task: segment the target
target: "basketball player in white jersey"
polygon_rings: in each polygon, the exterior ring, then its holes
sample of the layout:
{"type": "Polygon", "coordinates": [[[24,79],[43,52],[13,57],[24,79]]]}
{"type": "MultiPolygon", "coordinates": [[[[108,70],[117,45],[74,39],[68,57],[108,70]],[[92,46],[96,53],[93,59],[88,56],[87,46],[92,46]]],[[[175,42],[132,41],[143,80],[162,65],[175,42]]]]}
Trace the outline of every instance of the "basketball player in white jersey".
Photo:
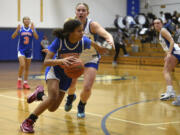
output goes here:
{"type": "MultiPolygon", "coordinates": [[[[91,50],[90,52],[92,57],[90,60],[85,62],[84,81],[83,85],[83,89],[80,95],[80,100],[78,106],[78,110],[77,117],[80,118],[84,118],[85,116],[85,106],[91,94],[93,84],[96,77],[96,75],[98,68],[100,56],[95,50],[91,50]]],[[[78,3],[76,7],[76,12],[75,10],[76,16],[75,18],[82,22],[84,26],[84,35],[94,40],[96,40],[96,36],[98,35],[102,37],[114,48],[114,43],[112,35],[106,31],[103,27],[96,22],[86,17],[89,15],[89,8],[87,4],[85,3],[78,3]]],[[[76,88],[76,84],[77,80],[75,79],[74,79],[68,91],[68,95],[66,104],[65,105],[65,111],[70,111],[72,107],[72,103],[76,98],[75,92],[76,88]]]]}
{"type": "MultiPolygon", "coordinates": [[[[173,87],[171,73],[172,71],[175,67],[180,61],[180,48],[174,41],[171,35],[168,31],[167,29],[163,28],[163,23],[161,19],[155,19],[154,22],[154,26],[156,31],[159,32],[159,41],[162,47],[166,53],[166,56],[164,60],[165,61],[164,68],[164,75],[166,82],[167,86],[166,93],[162,94],[160,99],[163,100],[167,100],[175,97],[175,92],[173,87]]],[[[180,106],[180,96],[177,96],[177,100],[172,102],[173,106],[174,105],[180,106]]]]}

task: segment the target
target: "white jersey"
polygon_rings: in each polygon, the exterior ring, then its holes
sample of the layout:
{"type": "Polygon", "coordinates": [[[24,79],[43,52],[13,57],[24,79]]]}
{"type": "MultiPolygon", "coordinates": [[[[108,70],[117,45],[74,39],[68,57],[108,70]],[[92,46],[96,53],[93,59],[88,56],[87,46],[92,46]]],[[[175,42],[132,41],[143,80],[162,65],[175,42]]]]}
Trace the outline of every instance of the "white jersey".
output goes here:
{"type": "Polygon", "coordinates": [[[165,52],[167,52],[169,49],[169,45],[171,44],[167,41],[165,41],[167,40],[163,38],[161,34],[162,29],[165,29],[163,28],[162,28],[159,34],[159,42],[165,52]]]}
{"type": "MultiPolygon", "coordinates": [[[[86,60],[85,64],[88,63],[96,63],[97,64],[100,58],[98,57],[100,57],[96,50],[92,47],[90,48],[92,49],[88,49],[80,55],[83,55],[81,56],[86,55],[87,57],[87,53],[91,55],[91,58],[87,59],[87,62],[86,60]]],[[[94,41],[95,39],[94,40],[94,36],[91,32],[90,29],[90,25],[92,21],[91,19],[87,19],[86,25],[84,27],[84,35],[88,37],[89,38],[94,41]]]]}
{"type": "MultiPolygon", "coordinates": [[[[159,42],[161,45],[164,51],[167,52],[168,51],[170,46],[170,42],[164,38],[163,37],[161,33],[162,30],[166,28],[162,28],[159,35],[159,42]]],[[[171,53],[176,54],[180,55],[180,46],[179,48],[178,44],[174,43],[173,52],[171,53]]]]}

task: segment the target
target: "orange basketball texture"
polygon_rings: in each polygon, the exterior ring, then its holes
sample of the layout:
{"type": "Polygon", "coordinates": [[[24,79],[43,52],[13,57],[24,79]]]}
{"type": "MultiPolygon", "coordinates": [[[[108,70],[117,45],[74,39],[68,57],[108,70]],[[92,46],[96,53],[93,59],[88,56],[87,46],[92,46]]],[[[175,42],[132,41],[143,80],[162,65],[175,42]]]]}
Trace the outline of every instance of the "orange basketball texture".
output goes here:
{"type": "Polygon", "coordinates": [[[84,72],[84,65],[82,61],[80,59],[78,62],[74,63],[73,64],[69,66],[64,68],[64,71],[66,75],[70,78],[77,78],[81,76],[84,72]]]}

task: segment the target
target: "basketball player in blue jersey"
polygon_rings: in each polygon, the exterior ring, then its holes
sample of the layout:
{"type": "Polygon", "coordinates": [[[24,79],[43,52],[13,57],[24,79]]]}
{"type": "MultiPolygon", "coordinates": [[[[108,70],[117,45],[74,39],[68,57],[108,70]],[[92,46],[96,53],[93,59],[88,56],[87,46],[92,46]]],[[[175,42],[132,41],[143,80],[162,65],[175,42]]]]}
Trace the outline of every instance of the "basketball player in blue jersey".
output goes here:
{"type": "Polygon", "coordinates": [[[24,17],[23,20],[23,26],[19,26],[21,25],[19,24],[16,30],[12,35],[12,37],[13,39],[17,37],[19,35],[18,47],[17,50],[19,62],[20,64],[18,73],[18,77],[17,88],[20,89],[22,88],[22,79],[23,71],[25,71],[24,76],[24,81],[23,88],[26,89],[30,89],[30,87],[27,82],[28,78],[29,67],[30,67],[32,57],[33,37],[37,40],[38,39],[38,35],[35,29],[34,25],[30,20],[30,18],[28,17],[24,17]],[[31,22],[31,26],[30,25],[31,22]]]}
{"type": "MultiPolygon", "coordinates": [[[[155,19],[154,22],[154,27],[157,32],[159,32],[159,41],[163,49],[166,53],[166,56],[164,60],[165,61],[164,68],[164,76],[166,81],[167,87],[166,92],[163,94],[162,94],[160,99],[163,100],[167,100],[175,97],[175,92],[173,88],[171,72],[180,61],[180,48],[174,41],[171,35],[168,31],[167,29],[163,28],[163,23],[161,19],[155,19]]],[[[180,96],[177,96],[177,100],[172,102],[173,105],[176,105],[180,106],[180,96]]]]}
{"type": "MultiPolygon", "coordinates": [[[[80,118],[84,118],[85,116],[85,106],[91,94],[93,84],[95,80],[98,68],[100,56],[99,55],[95,50],[91,50],[92,55],[93,57],[91,60],[87,61],[85,65],[84,78],[83,89],[80,95],[80,100],[78,106],[78,110],[77,117],[80,118]]],[[[75,18],[79,20],[83,24],[84,30],[84,35],[85,35],[90,38],[95,40],[96,35],[98,35],[102,37],[114,48],[114,43],[112,35],[105,30],[101,25],[96,22],[89,19],[87,17],[89,14],[89,8],[87,4],[85,3],[78,3],[76,7],[76,12],[75,10],[76,16],[75,18]]],[[[73,79],[72,83],[68,91],[67,101],[65,105],[65,111],[70,111],[72,107],[72,103],[76,98],[75,92],[77,79],[73,79]]]]}
{"type": "Polygon", "coordinates": [[[64,74],[64,69],[59,66],[63,64],[63,65],[67,66],[78,60],[78,59],[74,57],[76,55],[80,55],[82,51],[86,49],[90,49],[92,45],[96,49],[101,53],[106,53],[106,49],[99,46],[88,38],[83,36],[83,26],[80,21],[76,20],[70,20],[65,23],[63,29],[59,29],[55,31],[54,30],[54,35],[57,37],[48,48],[47,56],[46,57],[44,63],[45,66],[48,66],[46,70],[45,76],[47,84],[48,92],[48,96],[44,95],[44,92],[43,87],[37,87],[37,88],[27,99],[28,103],[31,103],[36,100],[40,100],[42,101],[34,111],[30,115],[21,125],[20,127],[23,132],[30,133],[34,132],[33,125],[37,119],[39,115],[48,109],[51,113],[52,112],[56,111],[62,101],[64,97],[65,93],[70,86],[72,81],[72,79],[66,76],[65,72],[64,74]],[[64,55],[68,55],[68,57],[63,57],[64,55]],[[53,57],[57,54],[57,58],[53,57]],[[71,56],[69,55],[73,54],[73,56],[71,56]]]}

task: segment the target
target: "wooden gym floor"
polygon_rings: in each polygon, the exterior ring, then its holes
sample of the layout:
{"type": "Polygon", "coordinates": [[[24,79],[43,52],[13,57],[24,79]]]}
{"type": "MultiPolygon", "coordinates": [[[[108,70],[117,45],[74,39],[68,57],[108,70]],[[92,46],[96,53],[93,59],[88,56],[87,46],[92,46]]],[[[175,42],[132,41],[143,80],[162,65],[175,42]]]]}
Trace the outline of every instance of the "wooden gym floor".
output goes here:
{"type": "MultiPolygon", "coordinates": [[[[68,113],[64,111],[65,98],[58,110],[53,113],[46,111],[40,116],[35,125],[35,131],[34,135],[109,135],[180,135],[180,107],[175,107],[171,105],[171,101],[160,101],[159,98],[160,94],[165,91],[165,83],[162,72],[162,67],[158,67],[127,65],[120,65],[116,68],[113,68],[111,64],[101,64],[97,76],[97,80],[94,85],[91,98],[90,98],[86,107],[86,119],[77,119],[76,115],[77,105],[79,101],[79,95],[82,88],[82,81],[78,81],[77,99],[74,103],[73,109],[68,113]]],[[[0,128],[0,135],[24,135],[25,133],[20,132],[19,126],[24,119],[31,113],[33,109],[37,106],[38,102],[27,104],[26,99],[27,95],[32,92],[37,85],[42,84],[45,86],[45,82],[41,80],[42,76],[39,76],[41,67],[41,63],[37,62],[32,63],[30,71],[30,78],[29,82],[31,86],[31,90],[17,90],[16,87],[17,77],[18,63],[14,62],[1,62],[0,65],[0,128]]],[[[180,94],[180,85],[178,80],[180,80],[180,68],[177,68],[173,76],[174,78],[174,86],[177,94],[180,94]]]]}

